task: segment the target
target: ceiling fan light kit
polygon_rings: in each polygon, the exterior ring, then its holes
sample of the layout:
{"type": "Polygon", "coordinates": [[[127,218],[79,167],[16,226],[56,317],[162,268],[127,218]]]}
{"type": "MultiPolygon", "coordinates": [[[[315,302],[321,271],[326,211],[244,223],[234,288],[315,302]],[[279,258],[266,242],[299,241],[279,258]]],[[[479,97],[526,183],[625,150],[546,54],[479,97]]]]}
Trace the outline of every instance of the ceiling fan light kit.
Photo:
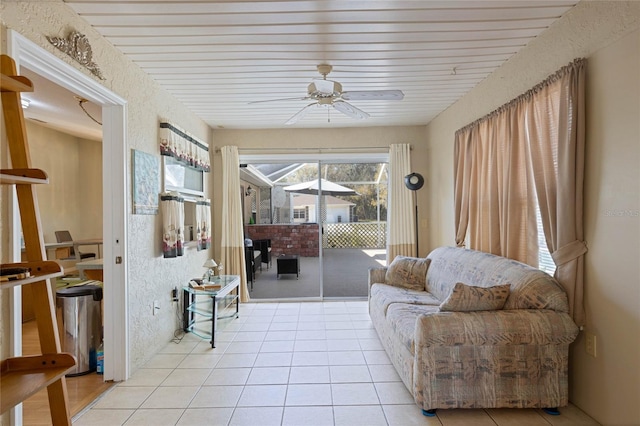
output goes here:
{"type": "Polygon", "coordinates": [[[342,92],[342,85],[339,83],[331,80],[321,79],[315,79],[308,87],[308,96],[321,98],[339,96],[342,92]]]}
{"type": "Polygon", "coordinates": [[[282,101],[295,100],[310,100],[314,101],[304,107],[285,122],[286,125],[291,125],[296,123],[309,113],[312,106],[317,106],[336,109],[343,114],[351,118],[361,120],[371,116],[367,113],[345,101],[350,100],[364,101],[369,100],[401,100],[405,97],[401,90],[387,90],[349,91],[343,92],[342,84],[336,81],[331,80],[327,80],[327,76],[332,70],[332,66],[328,64],[321,64],[317,66],[318,72],[322,75],[322,79],[315,79],[307,86],[307,96],[300,98],[287,98],[257,101],[249,103],[258,103],[282,101]]]}

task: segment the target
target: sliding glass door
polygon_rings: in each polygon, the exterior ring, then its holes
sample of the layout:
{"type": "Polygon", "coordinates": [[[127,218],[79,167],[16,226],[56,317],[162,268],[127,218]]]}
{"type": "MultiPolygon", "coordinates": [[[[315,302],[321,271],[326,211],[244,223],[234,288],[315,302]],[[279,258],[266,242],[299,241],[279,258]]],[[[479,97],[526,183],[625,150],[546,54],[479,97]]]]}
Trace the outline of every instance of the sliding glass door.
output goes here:
{"type": "Polygon", "coordinates": [[[386,217],[387,171],[385,162],[347,163],[306,158],[301,161],[264,161],[243,164],[240,173],[243,198],[245,236],[253,248],[244,250],[250,253],[247,268],[250,279],[251,298],[255,300],[317,299],[328,298],[367,298],[367,272],[370,267],[384,264],[386,256],[386,217]]]}
{"type": "Polygon", "coordinates": [[[243,211],[246,242],[252,248],[245,248],[245,256],[247,260],[247,272],[251,298],[255,300],[274,299],[321,299],[321,281],[319,231],[319,225],[315,218],[316,196],[306,193],[303,186],[309,182],[317,182],[318,176],[317,164],[269,162],[242,165],[240,175],[244,204],[243,211]]]}
{"type": "Polygon", "coordinates": [[[368,294],[368,268],[385,264],[386,256],[386,204],[387,184],[386,163],[324,163],[320,162],[321,181],[320,214],[322,227],[322,292],[324,298],[366,298],[368,294]]]}

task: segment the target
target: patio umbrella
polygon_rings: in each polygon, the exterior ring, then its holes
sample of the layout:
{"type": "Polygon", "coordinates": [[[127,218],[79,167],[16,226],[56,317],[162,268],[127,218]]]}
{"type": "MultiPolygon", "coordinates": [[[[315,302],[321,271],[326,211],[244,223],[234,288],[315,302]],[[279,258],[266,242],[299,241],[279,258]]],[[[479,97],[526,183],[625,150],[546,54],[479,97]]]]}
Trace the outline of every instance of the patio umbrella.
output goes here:
{"type": "Polygon", "coordinates": [[[322,185],[319,185],[319,179],[288,186],[283,188],[285,191],[302,194],[318,195],[320,191],[319,187],[321,186],[322,195],[340,196],[341,195],[358,195],[358,193],[351,189],[324,179],[320,179],[322,185]]]}

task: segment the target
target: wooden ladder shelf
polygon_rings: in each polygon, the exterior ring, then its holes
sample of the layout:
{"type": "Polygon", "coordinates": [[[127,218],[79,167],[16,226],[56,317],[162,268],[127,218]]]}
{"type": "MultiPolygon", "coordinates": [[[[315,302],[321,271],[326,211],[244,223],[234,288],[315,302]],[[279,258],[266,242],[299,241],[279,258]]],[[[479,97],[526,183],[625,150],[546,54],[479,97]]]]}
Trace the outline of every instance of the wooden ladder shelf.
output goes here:
{"type": "Polygon", "coordinates": [[[34,311],[38,327],[42,355],[18,357],[2,360],[0,370],[0,415],[45,387],[47,388],[51,417],[53,425],[71,425],[70,413],[66,387],[65,375],[77,362],[71,354],[61,353],[61,349],[55,312],[55,299],[50,280],[63,274],[62,268],[55,262],[47,261],[35,188],[34,184],[48,184],[48,178],[44,170],[32,169],[20,96],[20,92],[33,91],[33,85],[27,78],[17,75],[15,63],[9,56],[0,55],[1,70],[0,85],[3,114],[12,169],[0,170],[0,185],[15,185],[20,212],[27,262],[1,265],[2,270],[20,267],[29,269],[29,276],[0,282],[0,289],[30,284],[33,293],[34,311]]]}

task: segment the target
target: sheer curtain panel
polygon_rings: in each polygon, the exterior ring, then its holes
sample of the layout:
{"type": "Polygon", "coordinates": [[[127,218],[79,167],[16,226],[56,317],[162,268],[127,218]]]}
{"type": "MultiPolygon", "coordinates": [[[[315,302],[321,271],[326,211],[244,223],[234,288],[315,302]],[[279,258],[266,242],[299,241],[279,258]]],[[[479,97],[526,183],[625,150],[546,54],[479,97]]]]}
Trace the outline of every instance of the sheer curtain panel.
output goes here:
{"type": "Polygon", "coordinates": [[[240,301],[249,302],[249,295],[245,268],[244,247],[244,235],[240,194],[239,159],[237,147],[233,146],[226,146],[221,148],[222,158],[222,172],[223,176],[222,189],[223,197],[222,202],[221,261],[227,273],[240,276],[241,280],[240,291],[240,301]]]}
{"type": "Polygon", "coordinates": [[[390,148],[389,171],[388,218],[388,227],[387,264],[391,263],[396,256],[417,256],[416,252],[414,207],[411,191],[405,187],[404,177],[411,173],[410,154],[410,144],[391,144],[390,148]]]}

